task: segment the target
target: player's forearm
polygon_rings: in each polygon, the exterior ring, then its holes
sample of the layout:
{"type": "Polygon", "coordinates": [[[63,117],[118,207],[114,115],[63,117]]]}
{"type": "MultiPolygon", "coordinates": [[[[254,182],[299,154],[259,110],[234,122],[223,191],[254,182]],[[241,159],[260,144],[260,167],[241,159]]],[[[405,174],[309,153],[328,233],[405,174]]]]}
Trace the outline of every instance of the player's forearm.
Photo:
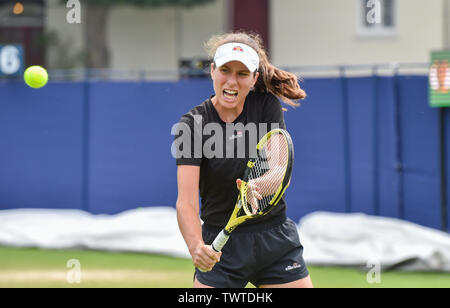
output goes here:
{"type": "Polygon", "coordinates": [[[202,236],[202,231],[201,224],[198,211],[194,208],[196,207],[181,201],[177,201],[177,217],[179,228],[186,243],[190,253],[192,255],[196,248],[204,244],[202,236]]]}

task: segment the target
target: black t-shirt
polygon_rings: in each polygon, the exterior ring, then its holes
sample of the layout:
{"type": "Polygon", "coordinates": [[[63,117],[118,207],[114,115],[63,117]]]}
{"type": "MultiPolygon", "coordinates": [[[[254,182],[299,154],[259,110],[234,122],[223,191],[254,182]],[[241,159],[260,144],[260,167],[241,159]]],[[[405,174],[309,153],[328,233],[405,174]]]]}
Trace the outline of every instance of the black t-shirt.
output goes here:
{"type": "MultiPolygon", "coordinates": [[[[267,93],[259,93],[251,91],[246,98],[242,112],[233,123],[226,123],[221,120],[210,98],[181,117],[175,133],[174,151],[177,165],[191,165],[200,166],[200,181],[199,185],[201,201],[201,219],[209,226],[224,227],[233,211],[238,195],[238,191],[235,179],[242,178],[249,157],[260,138],[267,132],[276,127],[285,129],[284,117],[280,102],[275,95],[267,93]],[[220,146],[220,138],[223,142],[220,146]],[[257,131],[257,135],[253,132],[257,131]]],[[[255,221],[255,223],[279,218],[285,215],[286,204],[283,197],[275,208],[263,218],[255,221]]],[[[248,224],[254,222],[249,220],[248,224]]]]}

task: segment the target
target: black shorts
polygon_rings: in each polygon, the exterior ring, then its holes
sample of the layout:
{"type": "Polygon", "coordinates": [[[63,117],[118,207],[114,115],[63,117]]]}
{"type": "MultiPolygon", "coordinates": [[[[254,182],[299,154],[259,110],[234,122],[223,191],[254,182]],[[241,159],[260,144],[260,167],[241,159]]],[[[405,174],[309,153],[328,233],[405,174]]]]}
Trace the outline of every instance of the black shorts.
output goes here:
{"type": "MultiPolygon", "coordinates": [[[[283,218],[283,220],[269,226],[254,225],[250,226],[240,226],[232,233],[222,252],[221,261],[216,263],[211,272],[202,272],[196,269],[195,275],[200,283],[213,287],[232,288],[243,288],[250,282],[257,287],[266,284],[283,284],[307,277],[309,274],[302,256],[303,250],[295,224],[290,218],[283,218]]],[[[204,243],[211,244],[220,230],[208,226],[204,224],[202,230],[204,243]]]]}

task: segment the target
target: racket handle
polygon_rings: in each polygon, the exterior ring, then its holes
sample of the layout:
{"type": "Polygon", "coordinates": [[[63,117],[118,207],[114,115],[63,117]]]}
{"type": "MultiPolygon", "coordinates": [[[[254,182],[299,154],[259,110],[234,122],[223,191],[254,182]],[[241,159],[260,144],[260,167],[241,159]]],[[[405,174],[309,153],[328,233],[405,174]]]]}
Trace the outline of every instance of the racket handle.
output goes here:
{"type": "MultiPolygon", "coordinates": [[[[226,243],[228,241],[229,235],[226,234],[224,230],[222,230],[216,237],[211,246],[214,251],[219,252],[221,251],[223,247],[226,243]]],[[[199,268],[198,268],[201,272],[205,272],[205,271],[199,268]]]]}
{"type": "Polygon", "coordinates": [[[212,244],[212,248],[217,252],[221,251],[224,246],[228,240],[229,236],[229,235],[226,234],[224,230],[222,230],[216,237],[213,243],[212,244]]]}

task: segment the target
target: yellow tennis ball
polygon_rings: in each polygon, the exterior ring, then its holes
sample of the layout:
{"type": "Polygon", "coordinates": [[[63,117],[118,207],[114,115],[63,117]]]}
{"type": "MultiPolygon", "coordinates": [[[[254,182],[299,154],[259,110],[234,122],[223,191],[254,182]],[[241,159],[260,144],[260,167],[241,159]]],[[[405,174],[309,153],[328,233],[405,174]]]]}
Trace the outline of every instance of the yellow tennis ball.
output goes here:
{"type": "Polygon", "coordinates": [[[48,81],[48,75],[46,70],[40,66],[30,66],[25,70],[24,75],[24,79],[27,85],[33,88],[40,88],[44,86],[45,86],[48,81]]]}

